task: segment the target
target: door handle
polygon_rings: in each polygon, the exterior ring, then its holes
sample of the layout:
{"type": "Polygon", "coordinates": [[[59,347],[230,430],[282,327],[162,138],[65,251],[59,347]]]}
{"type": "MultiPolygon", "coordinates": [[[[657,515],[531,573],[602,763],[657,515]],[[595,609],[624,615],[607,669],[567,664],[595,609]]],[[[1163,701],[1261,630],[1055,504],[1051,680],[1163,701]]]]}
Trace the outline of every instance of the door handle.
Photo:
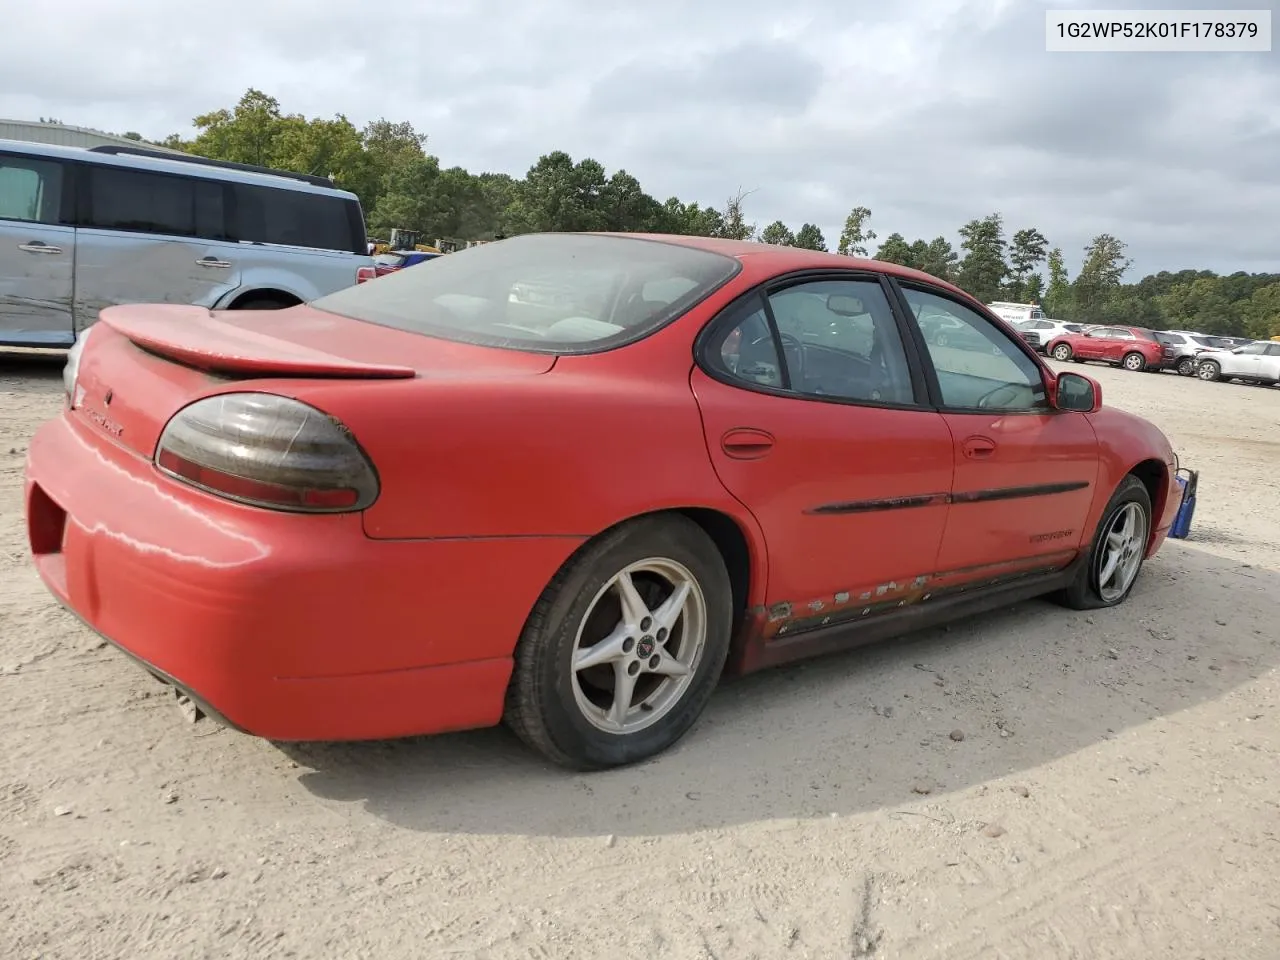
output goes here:
{"type": "Polygon", "coordinates": [[[228,268],[232,264],[228,261],[220,260],[212,256],[208,256],[195,261],[197,265],[210,268],[228,268]]]}
{"type": "Polygon", "coordinates": [[[36,240],[18,245],[18,249],[28,253],[59,254],[63,252],[63,248],[45,244],[43,241],[36,240]]]}
{"type": "Polygon", "coordinates": [[[721,446],[726,455],[735,459],[747,460],[758,459],[767,456],[774,446],[775,440],[773,436],[765,431],[752,428],[736,428],[728,431],[721,437],[721,446]]]}
{"type": "Polygon", "coordinates": [[[962,448],[965,456],[974,459],[983,459],[992,455],[996,449],[996,444],[988,438],[982,437],[970,437],[963,444],[962,448]]]}

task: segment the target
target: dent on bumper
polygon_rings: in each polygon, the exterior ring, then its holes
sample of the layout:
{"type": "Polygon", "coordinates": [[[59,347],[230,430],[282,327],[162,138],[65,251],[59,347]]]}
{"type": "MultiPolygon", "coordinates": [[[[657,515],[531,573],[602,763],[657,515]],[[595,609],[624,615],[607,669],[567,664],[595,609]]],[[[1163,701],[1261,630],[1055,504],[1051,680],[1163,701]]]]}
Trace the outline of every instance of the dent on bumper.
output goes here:
{"type": "Polygon", "coordinates": [[[28,531],[35,564],[48,588],[93,630],[248,733],[284,740],[379,738],[491,725],[499,721],[515,643],[538,594],[577,545],[574,539],[539,538],[433,541],[373,541],[365,536],[358,515],[304,516],[276,513],[228,503],[163,478],[148,462],[85,432],[86,428],[60,418],[40,429],[29,448],[26,485],[28,531]]]}

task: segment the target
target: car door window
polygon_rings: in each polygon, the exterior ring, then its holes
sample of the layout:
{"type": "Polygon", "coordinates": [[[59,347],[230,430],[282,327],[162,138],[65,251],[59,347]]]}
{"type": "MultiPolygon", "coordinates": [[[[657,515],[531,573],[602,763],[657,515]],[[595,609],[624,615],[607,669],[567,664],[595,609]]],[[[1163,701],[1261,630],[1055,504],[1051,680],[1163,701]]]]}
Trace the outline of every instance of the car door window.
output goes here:
{"type": "Polygon", "coordinates": [[[1262,343],[1253,343],[1240,348],[1239,353],[1247,355],[1260,355],[1265,353],[1267,345],[1262,343]]]}
{"type": "Polygon", "coordinates": [[[62,193],[63,165],[57,162],[14,156],[0,156],[0,219],[59,225],[62,193]]]}
{"type": "Polygon", "coordinates": [[[778,331],[791,390],[805,395],[892,404],[913,404],[914,396],[905,350],[887,297],[878,280],[814,280],[789,286],[768,295],[768,303],[778,331]]]}
{"type": "Polygon", "coordinates": [[[778,389],[784,386],[782,364],[763,304],[759,297],[753,296],[734,308],[727,330],[719,337],[719,343],[714,352],[713,365],[737,380],[778,389]]]}
{"type": "Polygon", "coordinates": [[[991,321],[955,300],[919,288],[902,285],[903,293],[917,323],[923,325],[922,317],[932,314],[944,314],[959,326],[943,346],[926,339],[926,346],[936,374],[943,404],[951,409],[996,409],[1010,411],[1042,410],[1049,406],[1040,367],[991,321]]]}
{"type": "Polygon", "coordinates": [[[1268,356],[1275,357],[1280,357],[1280,343],[1275,343],[1268,345],[1267,350],[1268,356]]]}

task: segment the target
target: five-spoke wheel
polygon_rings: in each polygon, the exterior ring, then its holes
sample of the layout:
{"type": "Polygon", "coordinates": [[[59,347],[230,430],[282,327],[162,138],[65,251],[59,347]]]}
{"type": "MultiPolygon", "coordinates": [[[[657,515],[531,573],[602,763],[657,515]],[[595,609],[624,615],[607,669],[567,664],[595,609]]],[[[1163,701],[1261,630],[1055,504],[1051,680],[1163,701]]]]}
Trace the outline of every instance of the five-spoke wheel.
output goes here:
{"type": "Polygon", "coordinates": [[[724,560],[711,538],[693,520],[679,514],[663,514],[631,520],[590,541],[561,570],[542,594],[519,640],[504,715],[507,723],[523,740],[559,764],[578,769],[596,769],[639,761],[669,748],[691,728],[708,701],[726,662],[733,619],[732,590],[724,560]]]}

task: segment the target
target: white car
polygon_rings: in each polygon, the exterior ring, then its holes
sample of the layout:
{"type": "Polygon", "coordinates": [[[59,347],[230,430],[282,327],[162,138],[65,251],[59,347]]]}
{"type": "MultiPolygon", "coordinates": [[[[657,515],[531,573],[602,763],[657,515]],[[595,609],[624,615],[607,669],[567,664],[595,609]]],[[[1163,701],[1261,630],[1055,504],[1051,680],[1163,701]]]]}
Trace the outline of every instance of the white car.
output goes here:
{"type": "Polygon", "coordinates": [[[1234,379],[1272,385],[1280,384],[1280,342],[1257,341],[1231,350],[1208,351],[1200,354],[1197,359],[1196,374],[1200,379],[1207,381],[1226,381],[1234,379]]]}
{"type": "Polygon", "coordinates": [[[1013,325],[1021,337],[1039,352],[1043,352],[1045,345],[1055,338],[1065,334],[1077,334],[1084,331],[1085,325],[1067,322],[1049,318],[1017,320],[1013,325]]]}

